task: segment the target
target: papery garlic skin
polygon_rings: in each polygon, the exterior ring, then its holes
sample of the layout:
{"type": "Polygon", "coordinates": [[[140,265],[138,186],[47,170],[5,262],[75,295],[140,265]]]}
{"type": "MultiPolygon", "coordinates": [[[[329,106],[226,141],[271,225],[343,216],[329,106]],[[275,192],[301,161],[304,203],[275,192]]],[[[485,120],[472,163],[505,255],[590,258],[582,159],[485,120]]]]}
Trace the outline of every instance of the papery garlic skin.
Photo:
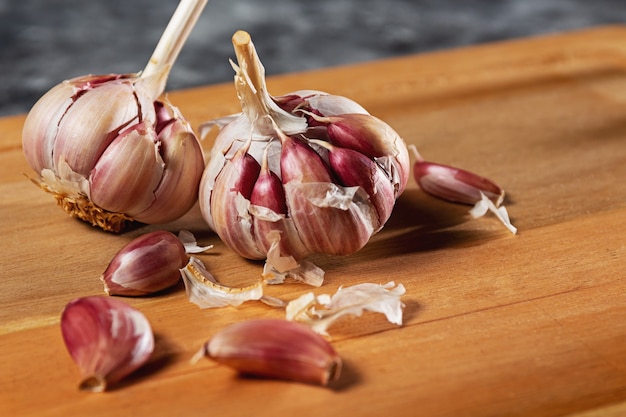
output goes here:
{"type": "Polygon", "coordinates": [[[106,230],[120,231],[128,220],[152,224],[166,223],[184,215],[197,200],[197,189],[204,167],[203,152],[194,132],[175,107],[166,102],[152,100],[146,93],[150,79],[141,78],[134,74],[81,77],[65,81],[48,92],[37,102],[27,116],[23,129],[23,150],[27,161],[39,177],[34,181],[45,190],[54,194],[59,204],[70,214],[106,230]]]}
{"type": "Polygon", "coordinates": [[[238,306],[245,302],[255,300],[261,300],[263,297],[263,286],[261,280],[255,283],[245,287],[231,287],[220,284],[208,271],[202,261],[192,256],[191,256],[187,264],[180,271],[185,287],[188,300],[202,309],[223,307],[228,306],[238,306]]]}
{"type": "Polygon", "coordinates": [[[107,387],[119,381],[146,363],[154,349],[154,336],[149,322],[142,313],[120,300],[103,296],[89,296],[73,300],[66,305],[61,316],[61,331],[67,350],[81,371],[82,380],[79,386],[80,390],[98,392],[105,391],[107,387]]]}
{"type": "Polygon", "coordinates": [[[481,193],[481,199],[474,205],[470,211],[470,215],[474,218],[478,218],[484,216],[488,212],[493,213],[502,224],[513,234],[517,234],[517,228],[512,224],[506,207],[502,205],[498,206],[488,197],[485,194],[481,193]]]}
{"type": "MultiPolygon", "coordinates": [[[[405,189],[410,172],[410,163],[406,143],[390,126],[370,114],[361,106],[348,98],[312,90],[302,90],[274,98],[266,90],[263,67],[247,32],[239,31],[232,37],[239,63],[235,66],[235,84],[242,106],[242,114],[209,123],[222,128],[216,139],[201,182],[199,200],[203,216],[211,228],[234,250],[245,258],[266,260],[274,269],[278,263],[268,255],[291,257],[297,262],[312,254],[348,255],[362,248],[389,218],[396,199],[405,189]]],[[[287,272],[276,268],[279,273],[287,272]]]]}
{"type": "Polygon", "coordinates": [[[234,368],[242,374],[321,385],[326,385],[340,377],[342,360],[332,346],[323,338],[305,325],[277,319],[260,319],[243,321],[229,325],[214,335],[204,346],[201,353],[219,363],[234,368]]]}
{"type": "Polygon", "coordinates": [[[314,331],[323,335],[328,335],[328,328],[336,321],[345,315],[360,316],[366,311],[384,314],[388,321],[399,326],[403,324],[403,313],[404,303],[400,300],[406,291],[403,285],[391,281],[383,285],[368,283],[362,283],[347,287],[341,287],[332,295],[324,294],[316,295],[311,292],[304,294],[296,299],[289,302],[286,307],[286,319],[297,321],[308,324],[314,331]]]}

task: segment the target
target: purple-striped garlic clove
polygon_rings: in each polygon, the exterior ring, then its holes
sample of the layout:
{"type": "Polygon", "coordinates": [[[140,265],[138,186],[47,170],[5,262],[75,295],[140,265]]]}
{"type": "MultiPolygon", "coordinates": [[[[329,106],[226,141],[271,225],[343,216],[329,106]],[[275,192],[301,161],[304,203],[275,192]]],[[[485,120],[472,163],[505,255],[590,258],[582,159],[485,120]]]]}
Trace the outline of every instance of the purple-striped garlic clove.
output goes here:
{"type": "Polygon", "coordinates": [[[273,244],[279,244],[279,253],[293,255],[299,257],[306,255],[308,251],[302,244],[294,227],[292,220],[287,218],[288,211],[284,189],[280,178],[268,167],[266,154],[264,154],[260,173],[254,185],[250,198],[250,210],[253,216],[253,228],[257,245],[264,253],[268,254],[273,244]],[[273,237],[278,236],[279,242],[274,242],[273,237]]]}
{"type": "Polygon", "coordinates": [[[228,326],[217,333],[204,345],[200,353],[217,362],[230,367],[245,375],[293,381],[324,386],[340,377],[342,360],[329,342],[305,325],[284,320],[274,319],[257,319],[238,322],[228,326]]]}
{"type": "Polygon", "coordinates": [[[473,205],[480,201],[482,197],[481,193],[493,201],[495,201],[496,206],[500,205],[504,197],[504,190],[491,180],[466,170],[442,164],[418,160],[415,162],[413,171],[416,181],[422,190],[427,193],[438,198],[452,202],[473,205]]]}
{"type": "MultiPolygon", "coordinates": [[[[357,113],[351,114],[344,114],[332,116],[319,116],[312,113],[309,115],[316,121],[326,125],[328,136],[333,144],[346,148],[352,149],[373,158],[397,154],[394,144],[395,140],[389,141],[386,133],[393,133],[391,132],[386,132],[388,125],[380,119],[368,114],[357,113]]],[[[396,133],[391,136],[398,136],[396,133]]]]}
{"type": "Polygon", "coordinates": [[[264,259],[264,254],[257,248],[252,231],[252,219],[249,214],[250,196],[256,180],[260,171],[260,165],[247,151],[247,146],[239,149],[230,160],[226,161],[215,181],[210,203],[212,207],[210,211],[214,214],[212,220],[214,230],[226,244],[242,256],[251,259],[264,259]]]}
{"type": "Polygon", "coordinates": [[[292,181],[297,181],[305,183],[322,182],[332,182],[333,179],[330,173],[329,168],[320,155],[302,139],[281,134],[283,132],[277,131],[281,141],[282,147],[280,159],[281,179],[284,185],[292,181]]]}
{"type": "Polygon", "coordinates": [[[101,277],[105,291],[109,295],[134,296],[147,295],[167,289],[177,284],[181,279],[179,270],[187,264],[188,258],[185,247],[179,238],[170,232],[161,230],[145,234],[133,240],[123,247],[114,257],[104,272],[101,277]]]}
{"type": "Polygon", "coordinates": [[[413,167],[414,178],[422,190],[431,195],[440,199],[452,202],[473,205],[470,214],[475,218],[481,217],[488,212],[493,213],[511,233],[516,234],[518,229],[511,223],[506,207],[502,205],[506,192],[497,184],[491,180],[466,170],[447,165],[425,161],[416,149],[412,147],[416,160],[413,167]]]}
{"type": "Polygon", "coordinates": [[[368,202],[368,196],[361,190],[355,187],[344,187],[336,184],[327,165],[318,153],[302,140],[284,136],[282,140],[281,171],[290,218],[292,219],[300,239],[309,252],[337,255],[346,255],[354,253],[367,243],[378,223],[372,207],[368,202]]]}
{"type": "Polygon", "coordinates": [[[154,157],[163,161],[163,166],[159,183],[153,188],[151,203],[145,210],[132,215],[136,220],[149,224],[163,224],[175,219],[188,212],[197,201],[198,193],[197,189],[205,166],[201,146],[188,122],[183,118],[178,109],[164,102],[156,122],[164,124],[157,128],[156,144],[158,144],[158,154],[154,157]],[[189,187],[195,187],[191,191],[189,187]]]}
{"type": "Polygon", "coordinates": [[[391,180],[387,174],[378,163],[361,153],[351,149],[338,147],[319,141],[318,143],[328,149],[328,156],[329,164],[334,174],[342,185],[346,187],[361,187],[365,192],[378,214],[378,224],[376,229],[381,229],[391,215],[395,203],[394,186],[391,180]]]}
{"type": "Polygon", "coordinates": [[[349,113],[332,116],[319,116],[313,113],[308,113],[313,120],[326,125],[326,134],[333,145],[353,150],[374,159],[389,159],[397,176],[395,180],[396,196],[400,195],[405,189],[410,173],[410,160],[408,150],[404,141],[392,127],[382,120],[369,114],[359,113],[349,113]]]}
{"type": "Polygon", "coordinates": [[[159,183],[163,174],[165,164],[159,154],[155,131],[147,124],[141,123],[120,134],[106,149],[99,157],[89,176],[90,194],[91,202],[99,207],[106,207],[108,211],[128,214],[131,218],[136,214],[148,209],[153,202],[154,198],[153,192],[159,183]]]}
{"type": "Polygon", "coordinates": [[[121,380],[146,363],[154,349],[154,336],[149,322],[142,313],[120,300],[103,296],[89,296],[73,300],[66,305],[61,315],[61,332],[68,352],[81,371],[82,377],[79,387],[81,391],[103,392],[111,385],[121,380]]]}

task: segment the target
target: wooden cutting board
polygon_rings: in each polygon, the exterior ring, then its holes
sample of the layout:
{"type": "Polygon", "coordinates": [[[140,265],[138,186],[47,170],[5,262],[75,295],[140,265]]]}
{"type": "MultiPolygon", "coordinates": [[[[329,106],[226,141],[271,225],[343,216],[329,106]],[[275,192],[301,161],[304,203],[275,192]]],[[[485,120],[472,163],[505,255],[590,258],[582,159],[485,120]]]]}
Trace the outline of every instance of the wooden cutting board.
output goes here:
{"type": "MultiPolygon", "coordinates": [[[[313,259],[326,271],[325,285],[316,289],[293,283],[268,288],[269,294],[290,299],[310,291],[333,294],[339,286],[364,282],[385,283],[392,280],[406,287],[403,327],[397,327],[374,313],[342,320],[330,329],[333,344],[345,362],[342,378],[331,388],[237,377],[232,371],[206,360],[193,365],[188,362],[204,341],[227,324],[256,317],[283,317],[282,311],[252,303],[233,308],[202,310],[187,301],[183,286],[162,296],[126,299],[146,315],[156,332],[157,348],[151,363],[119,387],[101,395],[77,391],[79,374],[64,347],[59,330],[59,315],[65,304],[76,297],[103,293],[99,277],[114,254],[129,240],[157,227],[147,227],[119,235],[104,233],[66,215],[23,174],[32,175],[20,151],[23,116],[0,119],[0,263],[2,269],[0,299],[0,416],[38,416],[67,415],[118,416],[348,416],[561,416],[626,416],[626,28],[615,26],[274,77],[269,80],[270,91],[276,95],[299,89],[318,89],[350,97],[390,124],[427,159],[468,169],[494,179],[508,191],[506,205],[519,233],[513,236],[491,216],[472,221],[466,207],[441,202],[422,194],[413,181],[398,201],[390,222],[363,250],[349,257],[313,259]]],[[[233,286],[258,280],[261,264],[238,258],[209,231],[195,211],[187,216],[163,229],[192,229],[201,244],[216,244],[214,251],[201,257],[219,281],[233,286]]],[[[225,84],[169,93],[169,98],[194,124],[238,111],[233,85],[225,84]]]]}

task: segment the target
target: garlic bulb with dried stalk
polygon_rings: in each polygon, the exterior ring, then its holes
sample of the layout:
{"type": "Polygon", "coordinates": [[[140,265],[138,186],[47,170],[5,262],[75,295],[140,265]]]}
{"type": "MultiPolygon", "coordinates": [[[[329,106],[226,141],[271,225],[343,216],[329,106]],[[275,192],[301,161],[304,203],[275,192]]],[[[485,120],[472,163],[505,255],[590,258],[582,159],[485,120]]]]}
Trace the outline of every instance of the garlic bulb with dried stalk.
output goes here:
{"type": "Polygon", "coordinates": [[[199,203],[205,220],[224,242],[244,258],[266,260],[265,276],[272,282],[281,282],[287,276],[316,285],[321,284],[322,271],[304,259],[311,254],[349,255],[362,248],[389,218],[396,199],[404,191],[410,172],[408,150],[402,138],[386,123],[367,112],[362,106],[348,98],[317,91],[305,90],[274,97],[267,92],[264,70],[248,33],[240,30],[232,38],[237,58],[235,85],[242,108],[242,113],[206,123],[205,127],[216,125],[222,128],[216,138],[200,187],[199,203]]]}
{"type": "Polygon", "coordinates": [[[88,75],[63,81],[41,97],[28,114],[23,129],[23,149],[27,162],[39,176],[33,181],[46,191],[52,193],[61,207],[70,214],[108,231],[119,231],[130,221],[153,224],[164,223],[177,219],[187,212],[197,200],[198,185],[205,165],[201,147],[192,129],[176,107],[157,98],[163,93],[170,70],[178,54],[205,5],[208,0],[182,0],[176,10],[146,67],[142,72],[129,74],[88,75]]]}

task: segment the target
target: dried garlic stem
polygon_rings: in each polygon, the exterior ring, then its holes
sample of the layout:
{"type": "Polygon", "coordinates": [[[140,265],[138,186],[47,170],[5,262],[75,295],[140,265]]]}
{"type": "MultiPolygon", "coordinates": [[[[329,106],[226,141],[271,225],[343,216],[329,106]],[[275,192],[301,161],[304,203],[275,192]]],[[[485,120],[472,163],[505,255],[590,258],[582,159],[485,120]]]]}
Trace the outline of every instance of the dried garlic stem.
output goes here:
{"type": "Polygon", "coordinates": [[[204,8],[208,0],[181,0],[179,4],[162,35],[150,59],[141,74],[141,78],[147,78],[153,76],[157,76],[155,82],[150,85],[153,99],[155,99],[163,93],[170,70],[172,66],[204,8]]]}
{"type": "Polygon", "coordinates": [[[237,58],[239,67],[232,63],[236,72],[235,83],[238,95],[242,103],[242,109],[251,121],[254,121],[256,127],[260,133],[270,135],[274,134],[277,125],[287,134],[302,133],[306,128],[306,120],[302,117],[288,113],[277,105],[267,90],[265,78],[265,70],[257,54],[249,33],[239,29],[232,37],[232,41],[237,58]]]}

